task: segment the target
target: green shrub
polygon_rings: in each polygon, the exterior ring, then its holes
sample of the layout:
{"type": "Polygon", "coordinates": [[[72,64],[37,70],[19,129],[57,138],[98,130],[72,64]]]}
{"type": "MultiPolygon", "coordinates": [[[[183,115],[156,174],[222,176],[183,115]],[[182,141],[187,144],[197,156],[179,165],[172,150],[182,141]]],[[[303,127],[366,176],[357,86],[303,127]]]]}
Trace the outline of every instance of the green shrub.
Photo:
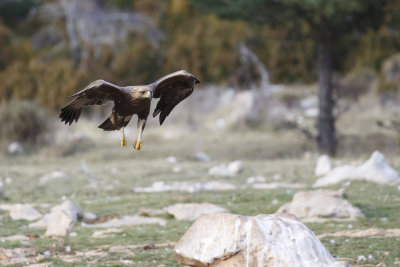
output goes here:
{"type": "Polygon", "coordinates": [[[0,139],[2,144],[9,144],[10,142],[17,141],[25,145],[32,146],[47,143],[50,141],[48,133],[51,128],[53,120],[48,115],[46,111],[36,102],[24,101],[18,101],[16,100],[0,104],[0,139]]]}

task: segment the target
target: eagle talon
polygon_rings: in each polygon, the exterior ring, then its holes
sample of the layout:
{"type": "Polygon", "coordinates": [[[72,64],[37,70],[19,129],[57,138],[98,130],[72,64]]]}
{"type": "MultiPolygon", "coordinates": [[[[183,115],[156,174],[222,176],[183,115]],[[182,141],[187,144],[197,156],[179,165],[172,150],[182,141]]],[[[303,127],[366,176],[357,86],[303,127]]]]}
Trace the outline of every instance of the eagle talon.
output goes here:
{"type": "Polygon", "coordinates": [[[137,150],[140,150],[141,148],[142,142],[137,140],[136,140],[134,144],[134,148],[137,150]]]}
{"type": "Polygon", "coordinates": [[[122,138],[120,139],[121,143],[121,147],[125,147],[127,145],[126,140],[125,138],[122,138]]]}

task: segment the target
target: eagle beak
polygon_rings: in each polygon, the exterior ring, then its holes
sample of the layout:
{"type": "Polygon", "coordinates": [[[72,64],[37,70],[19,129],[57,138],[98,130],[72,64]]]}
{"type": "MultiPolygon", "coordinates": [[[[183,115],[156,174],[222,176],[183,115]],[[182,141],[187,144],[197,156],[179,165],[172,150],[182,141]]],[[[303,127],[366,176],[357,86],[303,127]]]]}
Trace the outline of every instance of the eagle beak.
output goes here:
{"type": "Polygon", "coordinates": [[[152,98],[152,94],[151,91],[147,91],[144,95],[144,98],[148,98],[151,99],[152,98]]]}

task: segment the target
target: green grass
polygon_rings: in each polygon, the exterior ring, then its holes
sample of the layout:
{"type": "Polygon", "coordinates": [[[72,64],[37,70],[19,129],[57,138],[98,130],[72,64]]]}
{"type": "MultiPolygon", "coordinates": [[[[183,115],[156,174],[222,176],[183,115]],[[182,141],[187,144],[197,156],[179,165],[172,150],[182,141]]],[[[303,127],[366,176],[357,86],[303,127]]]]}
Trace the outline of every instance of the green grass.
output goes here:
{"type": "MultiPolygon", "coordinates": [[[[64,196],[75,202],[85,211],[91,211],[100,216],[115,215],[131,215],[143,208],[161,209],[168,205],[180,202],[208,202],[223,206],[234,213],[245,215],[254,215],[262,213],[273,213],[283,204],[290,201],[297,190],[278,189],[274,190],[257,190],[250,188],[242,188],[248,177],[255,175],[264,175],[272,183],[274,174],[282,174],[281,182],[302,183],[307,185],[309,190],[316,179],[313,174],[315,158],[303,159],[299,156],[305,147],[294,139],[295,135],[288,133],[278,136],[284,140],[279,143],[274,142],[278,137],[258,131],[252,131],[244,133],[234,132],[222,140],[219,135],[199,136],[192,132],[180,141],[163,139],[156,131],[150,129],[145,137],[143,150],[138,152],[129,147],[120,149],[118,137],[111,141],[95,140],[96,145],[92,149],[78,150],[72,154],[62,157],[45,150],[38,154],[15,157],[0,155],[0,175],[4,181],[6,177],[12,177],[12,183],[4,185],[4,195],[1,203],[48,203],[52,205],[61,203],[64,196]],[[133,192],[134,187],[150,186],[155,181],[173,182],[180,181],[207,182],[205,181],[217,180],[236,184],[239,189],[235,191],[209,192],[204,191],[192,193],[184,192],[140,193],[133,192]],[[214,165],[236,159],[243,160],[245,170],[236,177],[215,179],[207,174],[209,168],[214,165]],[[55,180],[42,185],[39,181],[40,177],[55,170],[66,172],[70,178],[55,180]],[[210,162],[197,162],[192,157],[193,152],[200,148],[214,159],[210,162]],[[85,160],[90,172],[96,181],[97,187],[91,186],[81,167],[81,160],[85,160]],[[173,165],[166,162],[165,158],[170,155],[177,157],[182,170],[179,174],[172,171],[173,165]],[[288,154],[284,153],[286,147],[291,147],[288,154]],[[289,155],[276,160],[278,155],[289,155]]],[[[0,236],[20,234],[39,234],[40,238],[32,239],[25,245],[18,242],[5,242],[0,244],[4,248],[12,248],[24,246],[32,246],[40,253],[50,251],[53,256],[42,260],[40,262],[53,262],[55,266],[120,266],[119,259],[130,260],[134,262],[133,266],[179,266],[174,257],[172,248],[167,247],[145,250],[138,248],[132,249],[132,254],[109,253],[103,258],[84,258],[78,263],[67,263],[54,256],[65,254],[65,246],[70,246],[73,254],[79,251],[88,251],[100,249],[107,251],[103,246],[128,245],[138,245],[178,241],[191,223],[178,221],[169,216],[161,216],[167,220],[167,226],[152,225],[132,226],[124,227],[122,232],[98,239],[92,238],[92,234],[96,229],[83,227],[79,220],[72,230],[78,236],[70,236],[64,239],[45,238],[43,229],[28,228],[26,221],[12,221],[6,212],[0,212],[0,236]]],[[[312,223],[306,224],[317,234],[347,230],[351,224],[352,229],[383,228],[400,228],[400,194],[396,187],[363,182],[352,182],[350,186],[346,187],[345,198],[362,210],[366,217],[353,222],[338,222],[312,223]]],[[[400,238],[373,238],[369,237],[357,238],[336,238],[326,237],[321,241],[335,257],[348,259],[351,264],[376,264],[383,262],[391,266],[400,252],[400,238]],[[358,255],[370,255],[374,256],[366,262],[358,263],[354,262],[358,255]],[[383,252],[389,252],[387,257],[383,252]]],[[[400,157],[390,158],[390,164],[400,170],[400,157]]],[[[43,208],[37,208],[43,213],[48,210],[43,208]]],[[[339,185],[330,188],[339,189],[339,185]]]]}

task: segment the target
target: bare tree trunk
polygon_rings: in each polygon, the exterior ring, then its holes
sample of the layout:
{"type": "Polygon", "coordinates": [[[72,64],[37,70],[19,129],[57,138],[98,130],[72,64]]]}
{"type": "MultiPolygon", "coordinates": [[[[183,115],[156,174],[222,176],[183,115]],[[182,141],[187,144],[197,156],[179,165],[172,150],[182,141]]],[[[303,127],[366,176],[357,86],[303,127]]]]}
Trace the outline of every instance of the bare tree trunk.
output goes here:
{"type": "Polygon", "coordinates": [[[332,85],[331,81],[332,65],[331,35],[329,31],[323,28],[320,32],[320,36],[318,46],[318,73],[319,95],[319,106],[318,129],[319,133],[318,138],[318,147],[320,152],[332,155],[336,153],[335,124],[335,120],[333,114],[334,103],[332,97],[332,85]]]}

